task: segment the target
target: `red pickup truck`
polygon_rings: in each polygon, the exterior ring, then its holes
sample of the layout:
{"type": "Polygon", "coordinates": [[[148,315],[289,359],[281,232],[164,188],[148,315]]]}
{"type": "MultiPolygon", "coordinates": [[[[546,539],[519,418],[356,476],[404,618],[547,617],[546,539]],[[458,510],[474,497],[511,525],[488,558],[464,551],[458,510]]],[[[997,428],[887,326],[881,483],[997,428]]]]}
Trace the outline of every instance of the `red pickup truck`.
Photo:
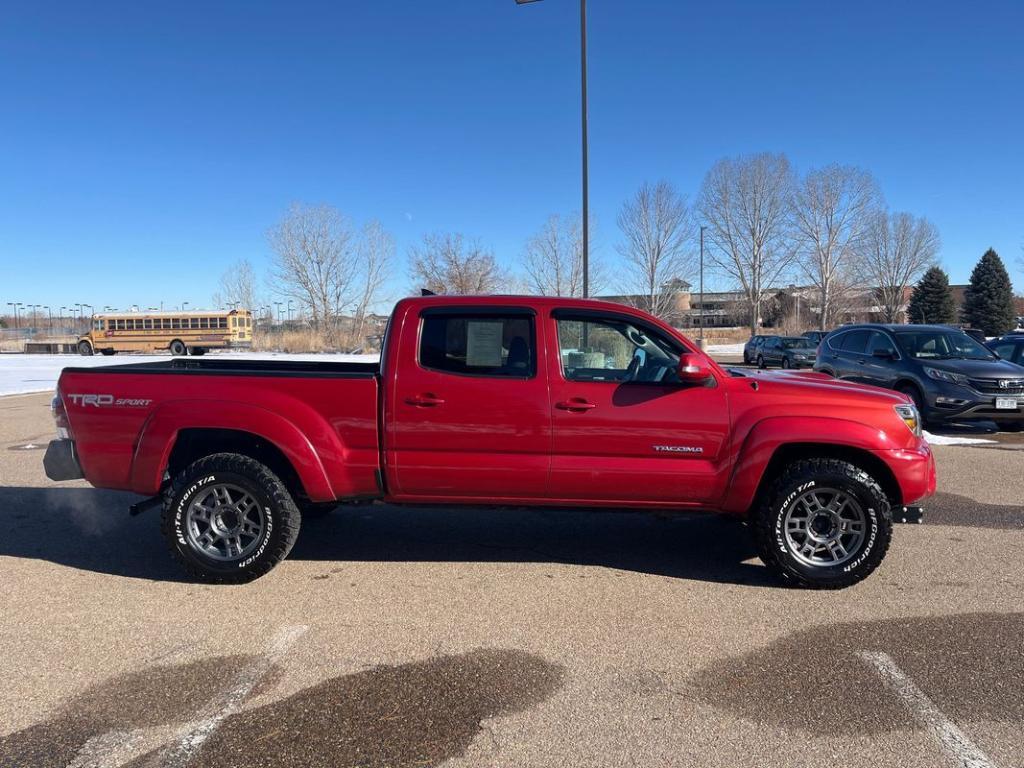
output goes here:
{"type": "Polygon", "coordinates": [[[616,304],[556,297],[415,297],[398,302],[388,326],[380,364],[206,359],[63,370],[53,407],[60,437],[49,445],[44,464],[51,480],[84,478],[97,487],[125,489],[153,497],[142,506],[162,503],[162,529],[174,554],[195,578],[216,582],[243,582],[265,574],[290,552],[303,517],[344,501],[377,500],[402,504],[553,506],[671,511],[704,510],[745,518],[767,566],[790,584],[812,587],[843,588],[876,569],[890,545],[893,511],[927,497],[935,488],[934,461],[913,405],[902,395],[809,373],[765,373],[721,368],[674,328],[642,312],[616,304]]]}

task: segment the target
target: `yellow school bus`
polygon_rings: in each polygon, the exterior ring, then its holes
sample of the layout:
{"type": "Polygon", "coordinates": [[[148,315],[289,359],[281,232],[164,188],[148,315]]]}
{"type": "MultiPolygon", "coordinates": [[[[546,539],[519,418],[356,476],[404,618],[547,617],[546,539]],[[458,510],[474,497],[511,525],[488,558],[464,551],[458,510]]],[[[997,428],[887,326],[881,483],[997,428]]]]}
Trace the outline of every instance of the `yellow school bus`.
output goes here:
{"type": "Polygon", "coordinates": [[[83,355],[91,355],[97,352],[107,355],[123,352],[151,352],[169,349],[172,355],[201,355],[211,349],[252,347],[253,318],[250,310],[234,310],[208,311],[108,313],[93,315],[89,332],[81,336],[78,342],[78,352],[83,355]]]}

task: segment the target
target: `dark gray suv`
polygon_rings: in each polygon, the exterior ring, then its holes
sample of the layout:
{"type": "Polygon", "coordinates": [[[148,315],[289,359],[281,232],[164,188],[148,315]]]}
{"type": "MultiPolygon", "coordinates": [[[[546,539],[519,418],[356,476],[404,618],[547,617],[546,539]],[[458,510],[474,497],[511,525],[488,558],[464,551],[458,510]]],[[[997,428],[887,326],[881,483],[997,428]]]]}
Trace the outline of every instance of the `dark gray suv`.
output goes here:
{"type": "Polygon", "coordinates": [[[926,422],[992,420],[998,422],[1024,422],[1024,371],[1021,367],[999,359],[983,346],[962,331],[947,326],[866,324],[845,326],[830,333],[820,344],[814,370],[843,379],[897,390],[911,397],[926,422]]]}

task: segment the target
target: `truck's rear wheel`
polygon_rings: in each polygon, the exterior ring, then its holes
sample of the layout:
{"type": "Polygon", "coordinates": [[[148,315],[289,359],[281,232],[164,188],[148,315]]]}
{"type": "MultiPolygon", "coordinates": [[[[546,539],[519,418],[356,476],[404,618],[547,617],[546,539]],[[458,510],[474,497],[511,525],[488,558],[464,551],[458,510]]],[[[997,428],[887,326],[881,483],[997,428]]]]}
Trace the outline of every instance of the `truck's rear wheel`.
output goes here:
{"type": "Polygon", "coordinates": [[[890,544],[892,529],[890,504],[882,488],[866,471],[848,462],[832,459],[799,460],[787,467],[766,492],[754,512],[752,527],[760,556],[768,568],[787,582],[799,587],[833,589],[849,586],[867,577],[882,561],[890,544]]]}
{"type": "Polygon", "coordinates": [[[183,356],[187,354],[187,348],[184,342],[180,340],[173,340],[169,347],[170,351],[173,356],[183,356]]]}
{"type": "Polygon", "coordinates": [[[221,453],[199,459],[177,475],[165,496],[161,527],[173,554],[193,578],[214,583],[241,583],[250,581],[268,572],[289,553],[297,537],[301,520],[300,513],[287,489],[278,477],[261,463],[240,454],[221,453]]]}
{"type": "Polygon", "coordinates": [[[93,348],[91,344],[87,340],[83,340],[78,343],[77,347],[79,354],[83,356],[93,356],[93,348]]]}

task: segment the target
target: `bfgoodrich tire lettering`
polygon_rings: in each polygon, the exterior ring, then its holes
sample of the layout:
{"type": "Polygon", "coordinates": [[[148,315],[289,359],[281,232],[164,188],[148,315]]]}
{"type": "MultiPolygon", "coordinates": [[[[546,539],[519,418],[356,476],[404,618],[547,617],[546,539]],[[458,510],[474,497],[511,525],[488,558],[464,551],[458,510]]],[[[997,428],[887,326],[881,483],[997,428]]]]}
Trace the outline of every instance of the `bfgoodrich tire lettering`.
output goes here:
{"type": "Polygon", "coordinates": [[[165,494],[162,521],[162,531],[174,556],[193,578],[212,583],[242,583],[250,581],[268,572],[289,553],[297,537],[301,521],[300,513],[287,489],[278,477],[262,464],[244,455],[224,453],[212,455],[196,461],[179,474],[165,494]],[[240,489],[258,505],[259,533],[239,549],[237,557],[230,550],[219,556],[214,556],[200,546],[195,535],[191,534],[189,511],[195,501],[211,489],[221,487],[240,489]]]}
{"type": "Polygon", "coordinates": [[[848,462],[832,459],[799,460],[788,466],[772,484],[753,513],[752,528],[760,557],[768,568],[788,583],[799,587],[830,589],[843,588],[864,579],[877,568],[887,552],[891,540],[892,524],[889,501],[878,483],[864,470],[848,462]],[[844,540],[850,550],[834,555],[836,563],[825,562],[827,547],[820,546],[821,553],[815,554],[813,541],[802,553],[798,543],[800,536],[787,535],[787,530],[793,530],[792,515],[795,506],[807,497],[813,498],[819,493],[823,501],[838,496],[848,500],[848,519],[862,521],[844,540]]]}

